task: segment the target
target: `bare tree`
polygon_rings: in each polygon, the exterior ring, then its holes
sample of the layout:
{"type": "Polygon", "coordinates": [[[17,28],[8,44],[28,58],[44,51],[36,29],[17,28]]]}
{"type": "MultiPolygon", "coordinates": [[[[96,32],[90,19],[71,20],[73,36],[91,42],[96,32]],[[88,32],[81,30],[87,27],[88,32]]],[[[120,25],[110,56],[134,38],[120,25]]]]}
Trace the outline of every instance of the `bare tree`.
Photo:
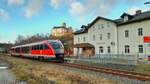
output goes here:
{"type": "Polygon", "coordinates": [[[36,42],[44,40],[46,40],[50,39],[49,35],[47,34],[41,34],[37,33],[37,34],[30,36],[26,36],[26,37],[19,35],[16,40],[15,43],[15,45],[20,45],[29,43],[36,42]]]}

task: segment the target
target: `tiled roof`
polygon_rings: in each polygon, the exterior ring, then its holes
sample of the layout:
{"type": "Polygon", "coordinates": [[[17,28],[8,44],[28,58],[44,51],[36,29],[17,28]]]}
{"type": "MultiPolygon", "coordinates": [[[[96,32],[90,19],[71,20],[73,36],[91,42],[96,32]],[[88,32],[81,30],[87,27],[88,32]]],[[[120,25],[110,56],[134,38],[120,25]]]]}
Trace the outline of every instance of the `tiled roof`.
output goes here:
{"type": "Polygon", "coordinates": [[[87,33],[89,28],[91,28],[92,25],[96,23],[99,19],[103,19],[109,21],[116,22],[114,21],[113,20],[102,17],[99,16],[90,23],[86,26],[84,25],[81,26],[81,29],[74,32],[75,36],[77,34],[87,33]]]}
{"type": "Polygon", "coordinates": [[[109,19],[102,17],[99,16],[87,26],[88,29],[93,25],[100,19],[103,19],[108,21],[115,22],[114,20],[109,19]]]}
{"type": "Polygon", "coordinates": [[[87,33],[87,30],[85,29],[81,29],[74,32],[75,36],[77,34],[87,33]]]}
{"type": "Polygon", "coordinates": [[[120,17],[122,18],[126,15],[132,17],[133,17],[133,16],[127,13],[123,13],[120,17]]]}
{"type": "Polygon", "coordinates": [[[89,47],[91,48],[94,47],[92,44],[88,43],[81,43],[79,44],[75,44],[74,47],[82,48],[89,47]]]}
{"type": "Polygon", "coordinates": [[[68,29],[66,27],[62,26],[54,26],[53,29],[57,29],[61,28],[68,29]]]}
{"type": "Polygon", "coordinates": [[[140,14],[131,15],[126,13],[123,13],[121,16],[121,18],[114,20],[109,19],[102,17],[99,16],[95,19],[89,24],[86,26],[84,26],[84,29],[82,25],[81,29],[73,33],[76,34],[74,35],[85,33],[87,33],[89,28],[91,28],[91,26],[95,24],[99,19],[102,19],[116,23],[118,26],[131,23],[144,20],[149,19],[150,19],[150,11],[146,11],[148,12],[144,12],[140,14]],[[129,16],[129,20],[125,22],[124,23],[123,17],[124,15],[128,15],[129,16]]]}
{"type": "Polygon", "coordinates": [[[136,14],[132,16],[134,17],[130,19],[126,22],[122,22],[124,21],[122,20],[117,24],[119,25],[128,24],[134,22],[140,21],[148,19],[150,19],[150,11],[146,11],[148,12],[144,12],[140,14],[136,14]]]}
{"type": "Polygon", "coordinates": [[[75,36],[77,34],[87,33],[88,32],[87,29],[88,31],[87,26],[83,25],[82,25],[81,29],[74,32],[75,36]]]}

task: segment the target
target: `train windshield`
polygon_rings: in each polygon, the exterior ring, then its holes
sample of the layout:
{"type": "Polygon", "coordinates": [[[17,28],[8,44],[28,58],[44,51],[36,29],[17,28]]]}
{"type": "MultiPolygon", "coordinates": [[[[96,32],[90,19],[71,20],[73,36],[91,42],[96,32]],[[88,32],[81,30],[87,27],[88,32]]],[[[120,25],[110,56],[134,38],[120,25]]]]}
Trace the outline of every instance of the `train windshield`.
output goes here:
{"type": "Polygon", "coordinates": [[[50,42],[50,44],[54,49],[58,49],[62,48],[62,45],[60,43],[56,42],[50,42]]]}

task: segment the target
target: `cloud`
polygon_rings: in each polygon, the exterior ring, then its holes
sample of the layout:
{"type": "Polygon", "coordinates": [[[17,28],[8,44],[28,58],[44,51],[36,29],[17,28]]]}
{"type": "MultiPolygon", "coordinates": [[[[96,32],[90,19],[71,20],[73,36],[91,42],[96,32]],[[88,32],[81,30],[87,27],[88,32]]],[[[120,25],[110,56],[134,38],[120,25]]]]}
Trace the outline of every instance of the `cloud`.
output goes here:
{"type": "Polygon", "coordinates": [[[79,16],[81,17],[85,15],[86,10],[83,4],[79,2],[75,2],[70,5],[70,10],[68,11],[72,14],[70,15],[79,16]]]}
{"type": "Polygon", "coordinates": [[[132,15],[134,15],[137,10],[142,10],[142,12],[149,11],[150,9],[150,8],[142,8],[134,6],[134,7],[129,8],[127,11],[127,13],[128,13],[132,15]]]}
{"type": "Polygon", "coordinates": [[[4,21],[8,21],[10,18],[9,13],[5,10],[1,8],[0,9],[0,20],[4,21]]]}
{"type": "Polygon", "coordinates": [[[67,5],[68,6],[73,2],[78,1],[76,0],[49,0],[50,4],[50,6],[56,9],[57,9],[62,5],[67,5]]]}
{"type": "Polygon", "coordinates": [[[27,19],[28,17],[28,19],[32,17],[33,15],[37,15],[38,11],[39,12],[43,5],[43,0],[31,0],[30,2],[29,0],[27,7],[26,7],[24,12],[26,13],[24,14],[27,19]]]}
{"type": "MultiPolygon", "coordinates": [[[[104,16],[108,15],[111,11],[112,12],[113,9],[116,5],[119,0],[108,0],[110,1],[102,0],[82,0],[84,1],[76,0],[49,0],[50,6],[54,8],[55,9],[62,8],[59,6],[63,6],[62,5],[68,8],[69,9],[67,9],[70,14],[70,15],[81,18],[82,16],[82,18],[87,16],[89,15],[98,16],[96,15],[104,16]]],[[[29,11],[27,15],[30,15],[30,13],[29,11]]]]}
{"type": "Polygon", "coordinates": [[[96,15],[104,16],[108,15],[113,9],[116,5],[117,1],[118,0],[108,0],[110,1],[102,0],[85,0],[85,2],[81,2],[83,3],[76,1],[75,1],[71,3],[69,11],[71,15],[82,16],[91,15],[89,14],[93,15],[95,15],[98,16],[96,15]]]}
{"type": "Polygon", "coordinates": [[[24,4],[24,0],[8,0],[8,5],[14,5],[17,6],[15,5],[20,5],[24,4]]]}
{"type": "Polygon", "coordinates": [[[62,0],[50,0],[50,5],[56,9],[57,8],[62,4],[62,0]]]}
{"type": "Polygon", "coordinates": [[[134,4],[134,5],[138,3],[142,2],[142,0],[125,0],[126,3],[131,5],[134,4]]]}

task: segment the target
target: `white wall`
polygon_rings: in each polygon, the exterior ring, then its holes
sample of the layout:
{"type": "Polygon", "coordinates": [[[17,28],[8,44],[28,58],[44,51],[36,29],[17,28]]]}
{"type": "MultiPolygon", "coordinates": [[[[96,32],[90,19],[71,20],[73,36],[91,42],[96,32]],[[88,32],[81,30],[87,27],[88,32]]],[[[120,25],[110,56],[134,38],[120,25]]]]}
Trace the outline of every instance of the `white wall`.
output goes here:
{"type": "MultiPolygon", "coordinates": [[[[88,33],[84,33],[82,34],[74,35],[74,45],[77,44],[84,43],[88,43],[88,33]],[[85,37],[85,42],[83,38],[85,37]],[[78,41],[78,39],[79,39],[79,40],[78,41]]],[[[74,55],[77,55],[77,48],[74,48],[74,55]]],[[[80,55],[82,53],[82,49],[80,47],[79,52],[80,55]]]]}
{"type": "Polygon", "coordinates": [[[89,42],[88,41],[88,33],[84,33],[82,34],[74,35],[74,44],[85,43],[89,42]],[[83,39],[85,36],[85,42],[83,39]],[[79,38],[79,42],[78,40],[79,38]]]}
{"type": "MultiPolygon", "coordinates": [[[[89,43],[93,45],[94,45],[95,49],[95,53],[98,54],[99,54],[99,47],[102,46],[103,46],[104,54],[107,54],[107,47],[110,46],[111,48],[111,54],[125,54],[125,50],[124,46],[127,45],[131,46],[130,47],[130,53],[128,54],[133,54],[138,55],[143,58],[146,59],[147,55],[150,55],[150,43],[144,43],[143,41],[143,37],[146,36],[150,36],[150,20],[148,20],[137,22],[132,23],[119,26],[115,26],[117,25],[113,22],[101,19],[94,24],[90,29],[89,27],[88,33],[78,34],[79,35],[74,35],[74,44],[82,43],[89,43]],[[138,36],[138,28],[143,28],[143,36],[138,36]],[[143,53],[138,53],[139,50],[138,45],[143,45],[144,48],[143,53]],[[129,36],[127,39],[125,36],[125,30],[128,30],[129,32],[129,36]],[[110,39],[107,38],[107,33],[110,33],[110,39]],[[83,37],[86,37],[86,41],[85,42],[83,41],[83,37]],[[102,40],[100,40],[100,34],[102,34],[102,40]],[[93,35],[95,35],[95,40],[93,39],[93,35]],[[114,42],[114,45],[111,45],[111,42],[114,42]],[[78,43],[78,38],[80,38],[80,40],[78,43]],[[102,23],[104,27],[103,29],[102,27],[102,23]]],[[[75,51],[76,53],[76,48],[75,51]]]]}
{"type": "Polygon", "coordinates": [[[120,54],[122,51],[124,54],[124,45],[129,45],[130,47],[130,54],[138,54],[142,56],[143,58],[145,54],[149,54],[150,56],[150,46],[146,43],[143,42],[143,37],[146,36],[150,36],[150,20],[144,20],[146,21],[142,21],[138,22],[125,25],[119,26],[118,29],[118,34],[119,46],[119,50],[120,54]],[[138,53],[138,45],[143,45],[144,47],[144,52],[141,54],[138,53]],[[138,28],[143,28],[143,36],[138,36],[138,28]],[[129,37],[127,38],[125,38],[125,30],[128,30],[129,32],[129,37]]]}
{"type": "Polygon", "coordinates": [[[95,53],[98,54],[99,54],[99,47],[102,46],[103,46],[104,54],[107,54],[107,47],[110,46],[111,48],[111,53],[115,54],[116,52],[117,54],[117,31],[116,24],[112,22],[101,19],[100,20],[96,22],[97,23],[93,25],[88,31],[89,43],[94,45],[95,47],[95,53]],[[107,33],[110,33],[110,39],[107,38],[107,33]],[[100,40],[100,34],[102,34],[102,40],[100,40]],[[114,42],[115,44],[116,45],[111,45],[111,42],[114,42]],[[93,35],[95,35],[95,40],[93,40],[93,35]],[[102,27],[103,24],[103,29],[102,27]]]}

